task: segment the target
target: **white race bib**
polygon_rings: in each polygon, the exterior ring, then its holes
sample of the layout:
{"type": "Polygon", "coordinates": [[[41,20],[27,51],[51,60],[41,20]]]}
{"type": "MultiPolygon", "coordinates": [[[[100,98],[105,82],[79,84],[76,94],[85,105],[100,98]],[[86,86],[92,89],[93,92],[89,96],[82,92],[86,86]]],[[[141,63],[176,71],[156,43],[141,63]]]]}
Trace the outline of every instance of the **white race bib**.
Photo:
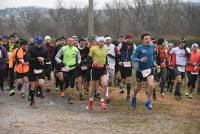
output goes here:
{"type": "Polygon", "coordinates": [[[109,64],[109,69],[115,69],[115,64],[109,64]]]}
{"type": "Polygon", "coordinates": [[[191,72],[192,75],[198,75],[198,72],[191,72]]]}
{"type": "Polygon", "coordinates": [[[81,70],[84,70],[82,71],[87,70],[87,66],[81,66],[81,70]]]}
{"type": "Polygon", "coordinates": [[[51,64],[51,61],[45,63],[48,65],[51,64]]]}
{"type": "Polygon", "coordinates": [[[183,66],[177,66],[178,70],[178,71],[183,72],[185,72],[185,67],[183,66]]]}
{"type": "Polygon", "coordinates": [[[151,73],[151,69],[145,69],[147,70],[143,70],[142,73],[142,74],[144,78],[148,77],[151,73]]]}
{"type": "Polygon", "coordinates": [[[65,72],[69,72],[69,67],[67,66],[64,67],[63,68],[62,66],[61,71],[65,72]]]}
{"type": "Polygon", "coordinates": [[[43,71],[43,69],[34,69],[34,74],[41,74],[43,71]]]}
{"type": "Polygon", "coordinates": [[[123,62],[124,67],[131,67],[131,62],[123,62]]]}

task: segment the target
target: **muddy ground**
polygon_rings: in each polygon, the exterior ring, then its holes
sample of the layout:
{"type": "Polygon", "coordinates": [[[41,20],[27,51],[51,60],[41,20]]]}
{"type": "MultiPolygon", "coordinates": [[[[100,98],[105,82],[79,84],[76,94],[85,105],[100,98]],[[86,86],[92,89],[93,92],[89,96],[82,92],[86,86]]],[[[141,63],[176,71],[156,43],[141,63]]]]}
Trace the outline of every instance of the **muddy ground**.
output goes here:
{"type": "MultiPolygon", "coordinates": [[[[73,91],[76,100],[74,105],[67,104],[67,97],[61,98],[58,93],[52,85],[50,93],[46,93],[45,99],[36,98],[37,108],[34,109],[29,106],[29,102],[25,99],[20,98],[19,93],[12,97],[8,96],[8,91],[2,96],[0,96],[0,134],[144,134],[200,134],[200,96],[194,95],[194,99],[189,99],[185,97],[179,102],[175,101],[174,96],[168,93],[166,94],[164,100],[158,96],[157,101],[153,101],[153,111],[146,111],[144,105],[145,98],[144,95],[144,91],[139,93],[137,109],[134,111],[131,109],[130,104],[124,101],[125,96],[119,94],[119,90],[116,89],[111,91],[111,100],[107,110],[101,111],[98,105],[98,101],[95,101],[95,107],[93,111],[86,110],[87,101],[79,101],[76,92],[73,91]]],[[[66,91],[67,93],[72,91],[66,91]]]]}

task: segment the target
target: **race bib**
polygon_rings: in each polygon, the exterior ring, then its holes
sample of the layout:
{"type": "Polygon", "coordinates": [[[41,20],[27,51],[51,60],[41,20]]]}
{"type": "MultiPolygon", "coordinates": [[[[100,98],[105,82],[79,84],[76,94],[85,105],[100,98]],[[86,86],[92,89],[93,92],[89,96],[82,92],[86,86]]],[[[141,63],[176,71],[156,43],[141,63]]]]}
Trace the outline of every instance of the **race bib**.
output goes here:
{"type": "Polygon", "coordinates": [[[192,75],[198,75],[198,72],[191,72],[192,75]]]}
{"type": "Polygon", "coordinates": [[[51,64],[51,61],[45,63],[48,65],[51,64]]]}
{"type": "Polygon", "coordinates": [[[177,67],[179,72],[185,72],[185,67],[183,66],[179,66],[177,67]]]}
{"type": "Polygon", "coordinates": [[[69,67],[67,66],[64,67],[63,68],[62,66],[61,71],[65,72],[69,72],[69,67]]]}
{"type": "Polygon", "coordinates": [[[123,62],[124,67],[131,67],[131,62],[123,62]]]}
{"type": "Polygon", "coordinates": [[[111,69],[115,69],[115,64],[109,64],[109,68],[111,69]]]}
{"type": "Polygon", "coordinates": [[[142,73],[142,74],[144,78],[148,77],[151,73],[151,69],[145,69],[147,70],[143,70],[142,73]]]}
{"type": "Polygon", "coordinates": [[[41,74],[43,71],[43,69],[34,69],[34,74],[41,74]]]}
{"type": "Polygon", "coordinates": [[[82,71],[87,70],[87,66],[81,66],[81,70],[84,70],[82,71]]]}

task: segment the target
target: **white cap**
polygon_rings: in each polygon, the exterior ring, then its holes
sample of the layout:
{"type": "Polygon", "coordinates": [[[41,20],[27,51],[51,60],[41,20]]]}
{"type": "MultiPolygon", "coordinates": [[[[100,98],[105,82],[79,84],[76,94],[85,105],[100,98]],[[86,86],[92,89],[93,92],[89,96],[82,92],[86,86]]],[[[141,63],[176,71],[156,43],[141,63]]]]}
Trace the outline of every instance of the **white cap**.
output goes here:
{"type": "Polygon", "coordinates": [[[198,47],[198,44],[197,43],[193,43],[192,46],[192,48],[197,47],[198,47]]]}
{"type": "Polygon", "coordinates": [[[166,40],[163,42],[163,46],[168,47],[168,42],[166,40]]]}
{"type": "Polygon", "coordinates": [[[97,37],[96,40],[98,42],[105,41],[105,38],[103,37],[97,37]]]}
{"type": "Polygon", "coordinates": [[[105,41],[110,40],[111,40],[111,37],[105,37],[105,41]]]}
{"type": "Polygon", "coordinates": [[[45,35],[45,40],[51,40],[51,37],[47,35],[46,37],[45,35]]]}
{"type": "Polygon", "coordinates": [[[75,36],[71,36],[76,39],[79,37],[75,36]]]}

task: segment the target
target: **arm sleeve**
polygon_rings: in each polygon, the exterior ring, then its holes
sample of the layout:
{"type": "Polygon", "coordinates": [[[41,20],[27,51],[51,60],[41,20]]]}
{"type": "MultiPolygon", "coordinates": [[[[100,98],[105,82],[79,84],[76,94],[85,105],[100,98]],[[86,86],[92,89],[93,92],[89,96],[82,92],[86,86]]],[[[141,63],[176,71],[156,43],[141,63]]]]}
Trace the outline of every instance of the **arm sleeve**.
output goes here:
{"type": "Polygon", "coordinates": [[[80,64],[81,62],[81,57],[80,52],[81,51],[77,50],[77,63],[80,64]]]}
{"type": "Polygon", "coordinates": [[[55,61],[58,63],[61,63],[63,61],[60,59],[63,54],[63,49],[61,48],[58,52],[55,57],[55,61]]]}
{"type": "Polygon", "coordinates": [[[118,50],[121,50],[122,46],[122,43],[119,43],[118,46],[118,50]]]}
{"type": "Polygon", "coordinates": [[[92,48],[89,53],[89,56],[92,57],[93,57],[94,53],[93,49],[94,50],[93,48],[92,48]]]}
{"type": "Polygon", "coordinates": [[[139,60],[140,51],[138,47],[137,48],[135,52],[132,56],[132,61],[135,62],[140,62],[141,60],[140,58],[139,60]]]}

